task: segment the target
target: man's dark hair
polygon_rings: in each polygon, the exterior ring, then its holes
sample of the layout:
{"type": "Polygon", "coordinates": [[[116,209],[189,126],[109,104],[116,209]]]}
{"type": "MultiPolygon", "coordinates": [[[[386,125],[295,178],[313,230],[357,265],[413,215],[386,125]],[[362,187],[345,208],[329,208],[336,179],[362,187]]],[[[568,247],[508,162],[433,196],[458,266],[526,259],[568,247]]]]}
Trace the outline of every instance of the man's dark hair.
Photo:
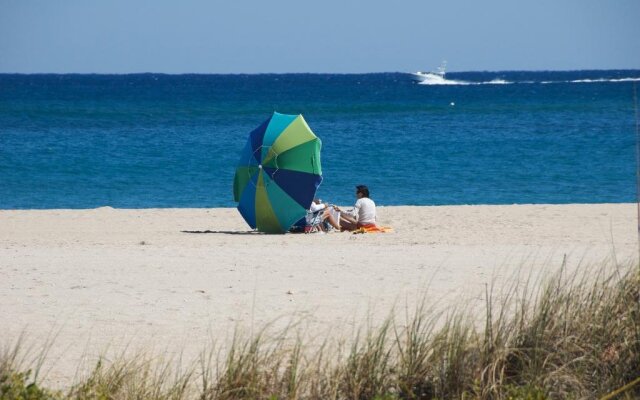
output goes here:
{"type": "Polygon", "coordinates": [[[363,196],[368,198],[369,196],[369,190],[367,186],[363,185],[356,185],[357,193],[361,193],[363,196]]]}

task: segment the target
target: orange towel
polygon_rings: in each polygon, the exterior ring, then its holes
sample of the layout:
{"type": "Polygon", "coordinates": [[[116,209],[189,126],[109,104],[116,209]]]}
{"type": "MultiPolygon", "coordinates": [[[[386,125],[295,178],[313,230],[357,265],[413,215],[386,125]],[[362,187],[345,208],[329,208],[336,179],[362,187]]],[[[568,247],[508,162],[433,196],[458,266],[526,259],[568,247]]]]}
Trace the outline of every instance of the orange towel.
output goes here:
{"type": "Polygon", "coordinates": [[[358,229],[352,232],[355,234],[366,233],[378,233],[391,232],[394,230],[390,227],[386,227],[378,226],[374,224],[358,224],[358,229]]]}

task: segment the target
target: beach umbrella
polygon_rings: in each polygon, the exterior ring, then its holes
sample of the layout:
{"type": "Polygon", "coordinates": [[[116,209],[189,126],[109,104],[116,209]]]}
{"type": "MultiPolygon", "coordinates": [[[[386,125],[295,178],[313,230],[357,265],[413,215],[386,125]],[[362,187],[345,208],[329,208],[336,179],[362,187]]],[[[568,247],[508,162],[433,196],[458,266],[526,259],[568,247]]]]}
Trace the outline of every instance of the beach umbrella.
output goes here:
{"type": "Polygon", "coordinates": [[[302,115],[287,115],[274,112],[272,116],[257,128],[251,132],[242,153],[234,178],[234,199],[238,204],[238,210],[251,228],[268,233],[284,233],[296,222],[304,217],[313,200],[317,189],[322,180],[320,158],[321,141],[311,130],[302,115]]]}

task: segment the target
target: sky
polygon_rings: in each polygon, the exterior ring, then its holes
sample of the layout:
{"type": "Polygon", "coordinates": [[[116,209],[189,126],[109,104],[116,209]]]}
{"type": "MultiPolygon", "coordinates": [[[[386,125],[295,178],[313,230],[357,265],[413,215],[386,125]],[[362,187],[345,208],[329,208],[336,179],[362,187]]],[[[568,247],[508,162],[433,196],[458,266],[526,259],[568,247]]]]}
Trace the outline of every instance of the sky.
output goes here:
{"type": "Polygon", "coordinates": [[[449,71],[559,70],[598,69],[640,69],[640,0],[444,0],[400,0],[396,1],[330,0],[317,1],[293,0],[207,0],[156,1],[126,0],[0,0],[0,73],[287,73],[291,72],[334,73],[404,72],[434,69],[446,59],[449,71]]]}

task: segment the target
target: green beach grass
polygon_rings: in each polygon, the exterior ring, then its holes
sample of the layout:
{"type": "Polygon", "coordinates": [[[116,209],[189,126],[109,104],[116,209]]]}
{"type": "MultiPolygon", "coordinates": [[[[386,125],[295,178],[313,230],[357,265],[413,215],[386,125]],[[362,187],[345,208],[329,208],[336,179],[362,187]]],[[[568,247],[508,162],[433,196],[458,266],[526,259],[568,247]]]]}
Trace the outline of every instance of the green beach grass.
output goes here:
{"type": "Polygon", "coordinates": [[[197,361],[184,365],[181,359],[163,360],[151,354],[126,352],[114,359],[103,357],[90,371],[80,371],[76,384],[65,390],[52,390],[43,385],[39,370],[50,342],[40,352],[26,347],[23,340],[6,344],[0,356],[0,399],[189,399],[211,400],[252,399],[375,399],[380,400],[403,399],[640,399],[640,272],[636,265],[617,265],[613,267],[604,264],[567,275],[564,269],[544,282],[513,282],[511,286],[502,288],[498,302],[496,288],[487,288],[486,305],[481,315],[462,305],[439,312],[423,303],[414,310],[406,310],[401,319],[396,312],[379,326],[363,328],[352,340],[325,339],[320,344],[312,343],[296,333],[295,326],[275,332],[268,327],[252,335],[237,334],[223,346],[207,346],[197,361]]]}

